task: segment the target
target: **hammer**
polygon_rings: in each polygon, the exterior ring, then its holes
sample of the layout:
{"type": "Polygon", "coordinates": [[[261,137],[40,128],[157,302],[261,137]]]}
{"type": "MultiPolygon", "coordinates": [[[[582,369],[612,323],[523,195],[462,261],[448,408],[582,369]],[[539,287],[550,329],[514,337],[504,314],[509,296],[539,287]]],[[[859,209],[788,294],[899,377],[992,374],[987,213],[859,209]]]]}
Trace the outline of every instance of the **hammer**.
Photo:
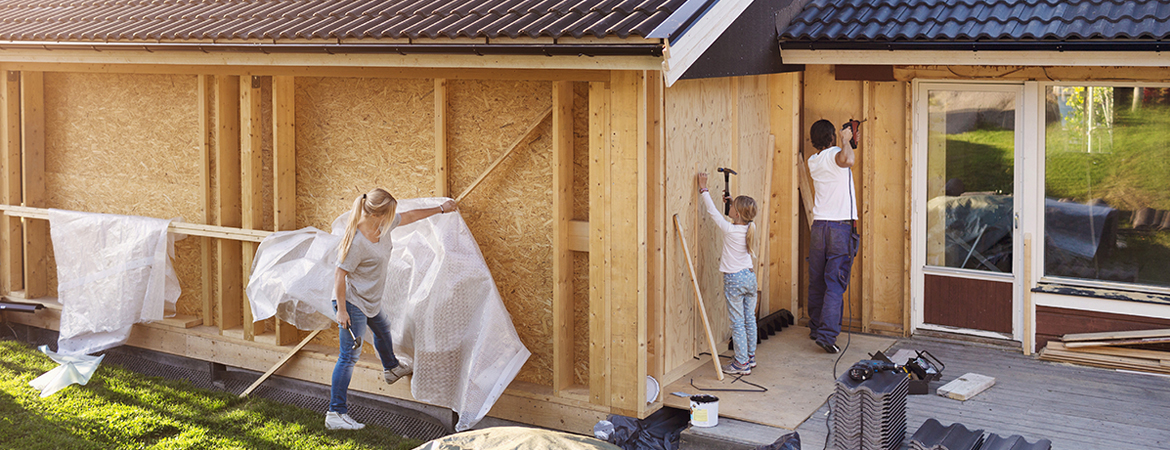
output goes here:
{"type": "Polygon", "coordinates": [[[731,199],[729,189],[729,183],[730,175],[738,175],[737,172],[729,168],[725,168],[719,167],[716,171],[723,173],[725,177],[725,184],[724,197],[723,199],[725,203],[725,215],[729,215],[730,211],[731,199]]]}

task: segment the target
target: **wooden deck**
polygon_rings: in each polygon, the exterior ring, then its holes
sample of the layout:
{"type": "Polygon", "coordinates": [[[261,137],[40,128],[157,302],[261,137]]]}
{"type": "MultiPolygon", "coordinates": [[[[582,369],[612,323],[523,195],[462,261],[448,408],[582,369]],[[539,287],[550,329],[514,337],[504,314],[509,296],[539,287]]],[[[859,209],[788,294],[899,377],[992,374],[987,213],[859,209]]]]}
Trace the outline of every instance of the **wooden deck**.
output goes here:
{"type": "MultiPolygon", "coordinates": [[[[930,417],[946,425],[957,422],[971,428],[1005,436],[1019,434],[1031,442],[1041,439],[1050,439],[1053,449],[1170,449],[1170,378],[1158,376],[1047,362],[1023,355],[1017,350],[974,343],[916,337],[901,340],[892,347],[889,354],[903,348],[928,350],[946,365],[941,382],[931,383],[931,395],[910,395],[907,401],[907,434],[903,449],[907,448],[911,435],[930,417]],[[970,372],[995,377],[995,386],[964,402],[933,395],[937,387],[970,372]]],[[[821,449],[825,443],[827,403],[797,428],[801,437],[803,449],[821,449]]],[[[838,371],[847,369],[853,361],[842,360],[838,371]]]]}

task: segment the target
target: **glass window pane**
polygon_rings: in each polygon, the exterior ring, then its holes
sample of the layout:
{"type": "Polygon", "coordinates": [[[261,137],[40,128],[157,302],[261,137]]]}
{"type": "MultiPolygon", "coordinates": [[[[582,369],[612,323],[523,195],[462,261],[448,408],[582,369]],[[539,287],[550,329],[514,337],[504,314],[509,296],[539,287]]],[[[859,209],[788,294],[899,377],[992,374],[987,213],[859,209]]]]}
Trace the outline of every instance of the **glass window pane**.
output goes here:
{"type": "Polygon", "coordinates": [[[933,90],[928,93],[927,220],[927,265],[997,272],[1012,272],[1012,249],[1016,94],[1012,92],[984,92],[933,90]]]}
{"type": "Polygon", "coordinates": [[[1045,275],[1161,286],[1170,286],[1170,212],[1170,149],[1170,88],[1056,86],[1046,89],[1045,122],[1045,275]]]}

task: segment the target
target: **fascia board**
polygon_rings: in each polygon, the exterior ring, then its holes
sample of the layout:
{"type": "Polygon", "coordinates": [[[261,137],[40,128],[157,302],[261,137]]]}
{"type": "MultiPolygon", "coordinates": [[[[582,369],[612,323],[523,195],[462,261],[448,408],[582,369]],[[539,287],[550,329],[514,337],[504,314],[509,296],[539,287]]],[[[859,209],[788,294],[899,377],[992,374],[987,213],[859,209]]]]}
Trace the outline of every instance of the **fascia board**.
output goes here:
{"type": "Polygon", "coordinates": [[[663,74],[667,87],[672,86],[687,70],[730,26],[751,4],[753,0],[720,0],[709,12],[702,17],[676,42],[668,42],[670,53],[664,53],[662,65],[663,74]]]}

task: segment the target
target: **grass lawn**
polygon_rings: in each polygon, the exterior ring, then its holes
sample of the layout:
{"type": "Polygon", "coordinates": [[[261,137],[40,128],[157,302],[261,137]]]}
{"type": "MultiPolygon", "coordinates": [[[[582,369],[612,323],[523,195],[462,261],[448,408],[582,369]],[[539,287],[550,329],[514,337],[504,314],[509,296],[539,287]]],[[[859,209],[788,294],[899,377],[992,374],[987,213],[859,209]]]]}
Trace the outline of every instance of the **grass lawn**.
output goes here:
{"type": "Polygon", "coordinates": [[[325,429],[323,415],[297,407],[258,398],[239,399],[231,393],[198,389],[186,382],[146,376],[113,365],[103,364],[86,386],[70,386],[45,399],[27,383],[57,365],[30,345],[10,340],[0,340],[0,448],[12,449],[409,449],[421,445],[421,441],[401,437],[384,428],[370,426],[358,431],[329,431],[325,429]]]}

